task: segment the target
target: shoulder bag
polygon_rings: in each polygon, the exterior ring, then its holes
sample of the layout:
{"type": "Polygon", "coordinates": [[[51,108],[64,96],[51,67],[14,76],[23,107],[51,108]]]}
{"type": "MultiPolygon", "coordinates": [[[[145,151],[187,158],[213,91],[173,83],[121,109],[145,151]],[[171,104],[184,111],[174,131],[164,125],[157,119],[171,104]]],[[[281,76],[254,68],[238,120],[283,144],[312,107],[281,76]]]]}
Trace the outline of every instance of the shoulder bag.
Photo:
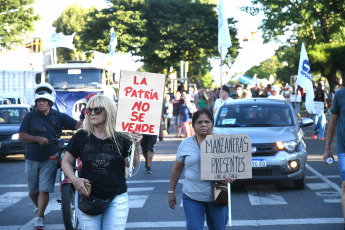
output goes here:
{"type": "Polygon", "coordinates": [[[228,189],[227,184],[226,184],[222,181],[214,181],[210,183],[212,184],[212,191],[214,203],[219,205],[222,206],[227,206],[228,204],[228,189]]]}
{"type": "Polygon", "coordinates": [[[110,198],[105,200],[98,198],[90,194],[88,198],[82,194],[80,193],[78,193],[78,208],[83,212],[86,214],[91,215],[97,215],[101,214],[105,211],[112,201],[116,196],[117,195],[114,195],[110,198]]]}

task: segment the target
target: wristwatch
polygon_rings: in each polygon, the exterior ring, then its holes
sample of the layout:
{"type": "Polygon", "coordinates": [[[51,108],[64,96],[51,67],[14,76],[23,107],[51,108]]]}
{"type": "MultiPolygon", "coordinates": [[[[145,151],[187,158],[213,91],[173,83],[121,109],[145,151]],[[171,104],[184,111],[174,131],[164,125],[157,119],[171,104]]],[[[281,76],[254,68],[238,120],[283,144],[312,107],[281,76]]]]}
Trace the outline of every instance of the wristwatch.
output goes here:
{"type": "Polygon", "coordinates": [[[168,194],[174,194],[174,191],[172,190],[168,190],[168,194]]]}

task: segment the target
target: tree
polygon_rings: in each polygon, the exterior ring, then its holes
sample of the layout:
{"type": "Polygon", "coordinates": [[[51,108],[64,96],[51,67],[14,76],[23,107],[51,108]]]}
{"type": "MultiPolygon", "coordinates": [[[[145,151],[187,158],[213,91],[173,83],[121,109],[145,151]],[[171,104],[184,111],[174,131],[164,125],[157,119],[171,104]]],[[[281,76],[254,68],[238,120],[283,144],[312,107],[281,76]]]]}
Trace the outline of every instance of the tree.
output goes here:
{"type": "MultiPolygon", "coordinates": [[[[264,43],[273,40],[282,41],[286,44],[277,51],[277,55],[280,62],[287,62],[288,64],[284,69],[288,72],[296,74],[298,69],[298,62],[302,40],[305,43],[307,51],[312,50],[314,51],[309,53],[317,53],[325,55],[330,52],[336,52],[339,59],[344,60],[345,54],[341,52],[345,39],[345,6],[344,1],[340,0],[282,0],[278,1],[272,0],[254,0],[252,2],[255,6],[243,9],[248,12],[256,14],[258,10],[262,10],[266,16],[259,28],[263,31],[264,43]],[[337,48],[315,51],[317,49],[321,49],[326,48],[321,44],[334,44],[330,45],[337,48]]],[[[324,63],[320,64],[320,58],[314,63],[313,56],[309,57],[312,72],[321,74],[327,78],[329,82],[336,82],[336,71],[342,72],[339,66],[334,65],[328,57],[335,56],[330,54],[322,59],[324,63]],[[325,65],[331,70],[326,70],[325,65]]],[[[343,73],[342,77],[345,81],[345,76],[343,73]]]]}
{"type": "Polygon", "coordinates": [[[53,22],[52,26],[56,27],[56,32],[58,33],[62,32],[65,35],[70,35],[75,32],[76,34],[74,38],[74,44],[76,44],[77,51],[73,51],[69,49],[65,48],[58,48],[57,51],[58,60],[61,64],[69,60],[75,60],[77,57],[77,55],[82,55],[82,51],[77,52],[80,48],[79,44],[83,43],[81,39],[79,34],[83,29],[86,23],[87,18],[89,17],[89,13],[95,10],[95,8],[85,9],[76,4],[70,6],[65,9],[59,17],[53,22]]]}
{"type": "Polygon", "coordinates": [[[34,0],[8,0],[0,4],[0,47],[7,49],[10,49],[18,45],[22,45],[25,38],[23,34],[30,31],[34,31],[34,27],[33,23],[39,19],[38,15],[34,15],[34,9],[30,5],[34,3],[34,0]]]}
{"type": "MultiPolygon", "coordinates": [[[[140,57],[146,71],[161,73],[170,69],[171,66],[177,69],[181,60],[189,61],[192,79],[199,79],[202,73],[201,69],[209,68],[208,59],[218,55],[217,46],[217,41],[218,26],[216,9],[216,5],[203,1],[167,0],[163,1],[157,0],[135,0],[131,1],[121,0],[111,0],[112,7],[101,11],[94,11],[90,14],[84,29],[80,36],[84,43],[79,45],[82,49],[95,50],[102,52],[108,52],[109,48],[109,38],[110,28],[114,26],[118,40],[117,50],[124,52],[130,52],[135,56],[140,57]]],[[[230,18],[230,32],[233,45],[230,49],[230,54],[228,58],[232,63],[238,54],[239,43],[236,37],[238,31],[233,26],[236,22],[230,18]]]]}

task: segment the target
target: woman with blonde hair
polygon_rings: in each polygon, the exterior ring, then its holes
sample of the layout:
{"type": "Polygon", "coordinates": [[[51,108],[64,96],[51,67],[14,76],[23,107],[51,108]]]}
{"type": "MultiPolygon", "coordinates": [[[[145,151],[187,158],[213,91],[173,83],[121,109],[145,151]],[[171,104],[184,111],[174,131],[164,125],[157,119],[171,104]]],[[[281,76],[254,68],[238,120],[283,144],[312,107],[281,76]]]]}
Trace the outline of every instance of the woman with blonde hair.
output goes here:
{"type": "Polygon", "coordinates": [[[135,150],[133,162],[135,168],[139,162],[140,142],[142,135],[134,133],[121,133],[115,131],[116,115],[116,107],[114,102],[109,98],[103,95],[98,95],[91,98],[86,106],[86,117],[83,123],[83,128],[79,129],[72,137],[66,149],[66,153],[62,162],[62,167],[66,176],[70,179],[78,193],[76,200],[76,211],[82,229],[85,229],[94,227],[98,229],[114,229],[114,225],[121,229],[125,229],[129,209],[128,204],[128,198],[125,171],[125,166],[129,167],[129,157],[131,153],[132,140],[135,142],[135,150]],[[86,199],[108,201],[109,205],[100,213],[96,210],[86,211],[80,203],[82,199],[86,199]],[[73,170],[73,165],[79,156],[82,163],[82,167],[79,173],[79,177],[76,177],[73,170]],[[91,184],[91,192],[89,193],[85,184],[91,184]]]}

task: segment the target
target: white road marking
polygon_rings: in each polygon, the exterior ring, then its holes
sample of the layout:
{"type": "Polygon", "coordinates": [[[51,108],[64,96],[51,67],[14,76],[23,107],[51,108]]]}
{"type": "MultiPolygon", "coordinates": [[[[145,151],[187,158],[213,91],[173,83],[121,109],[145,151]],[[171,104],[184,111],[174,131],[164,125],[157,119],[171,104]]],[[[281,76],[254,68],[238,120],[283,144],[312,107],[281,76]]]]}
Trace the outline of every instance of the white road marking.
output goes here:
{"type": "MultiPolygon", "coordinates": [[[[258,227],[280,225],[280,226],[301,225],[307,225],[330,224],[343,224],[343,218],[308,218],[304,219],[279,219],[271,220],[273,219],[263,220],[232,220],[232,226],[251,227],[258,227]]],[[[126,225],[126,229],[130,229],[132,228],[139,229],[162,228],[166,227],[175,228],[185,228],[186,226],[185,221],[165,221],[163,222],[128,222],[126,225]]],[[[0,226],[1,230],[18,230],[19,228],[22,230],[32,230],[33,228],[32,226],[28,226],[22,227],[14,225],[15,226],[0,226]]],[[[45,230],[63,230],[65,229],[63,224],[53,224],[49,225],[45,225],[45,230]]]]}
{"type": "Polygon", "coordinates": [[[280,192],[278,191],[274,185],[258,185],[260,186],[254,185],[246,185],[245,188],[246,188],[251,205],[286,205],[287,203],[280,192]]]}
{"type": "Polygon", "coordinates": [[[308,170],[309,170],[317,176],[331,187],[340,193],[341,193],[341,187],[336,184],[332,182],[320,173],[313,168],[308,164],[305,165],[308,170]]]}
{"type": "Polygon", "coordinates": [[[142,208],[144,205],[149,196],[147,195],[129,195],[129,200],[128,205],[129,203],[129,208],[142,208]]]}
{"type": "Polygon", "coordinates": [[[316,192],[316,195],[320,197],[324,200],[325,203],[341,203],[341,194],[337,193],[339,192],[333,191],[318,191],[320,192],[316,192]]]}
{"type": "Polygon", "coordinates": [[[8,207],[9,207],[20,201],[23,197],[27,197],[28,196],[28,192],[6,192],[0,196],[0,212],[8,207]]]}
{"type": "MultiPolygon", "coordinates": [[[[56,198],[54,198],[50,200],[44,214],[46,216],[52,211],[62,209],[59,207],[61,207],[59,203],[58,203],[56,198]]],[[[20,230],[24,230],[33,229],[35,218],[32,219],[20,228],[20,230]]]]}
{"type": "Polygon", "coordinates": [[[330,185],[329,185],[326,183],[306,183],[306,185],[309,189],[314,190],[318,190],[327,189],[331,188],[330,185]]]}

